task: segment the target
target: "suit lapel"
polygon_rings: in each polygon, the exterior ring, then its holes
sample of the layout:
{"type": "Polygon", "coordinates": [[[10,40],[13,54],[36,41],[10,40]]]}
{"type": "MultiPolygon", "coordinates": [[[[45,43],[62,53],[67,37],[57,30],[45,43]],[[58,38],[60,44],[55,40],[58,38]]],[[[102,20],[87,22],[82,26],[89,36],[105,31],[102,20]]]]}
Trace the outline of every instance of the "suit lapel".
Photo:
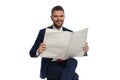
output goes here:
{"type": "Polygon", "coordinates": [[[50,27],[46,27],[52,29],[54,28],[52,26],[48,26],[50,27]]]}

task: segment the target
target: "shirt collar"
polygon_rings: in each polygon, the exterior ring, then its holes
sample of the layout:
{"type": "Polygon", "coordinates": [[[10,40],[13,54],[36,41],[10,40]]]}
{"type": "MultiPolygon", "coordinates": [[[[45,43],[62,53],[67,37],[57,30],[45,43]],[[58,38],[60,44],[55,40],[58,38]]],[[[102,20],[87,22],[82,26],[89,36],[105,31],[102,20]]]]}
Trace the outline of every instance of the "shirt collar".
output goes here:
{"type": "Polygon", "coordinates": [[[59,29],[57,29],[53,24],[52,28],[53,26],[53,29],[61,31],[63,31],[63,27],[62,27],[59,29]]]}

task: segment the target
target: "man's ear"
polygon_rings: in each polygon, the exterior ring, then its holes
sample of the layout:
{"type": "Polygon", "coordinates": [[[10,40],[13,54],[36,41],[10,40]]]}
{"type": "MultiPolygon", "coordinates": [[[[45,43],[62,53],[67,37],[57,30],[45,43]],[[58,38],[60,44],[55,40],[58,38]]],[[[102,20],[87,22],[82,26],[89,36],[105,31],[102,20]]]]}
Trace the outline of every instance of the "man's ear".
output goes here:
{"type": "Polygon", "coordinates": [[[52,14],[50,17],[53,22],[52,16],[52,14]]]}

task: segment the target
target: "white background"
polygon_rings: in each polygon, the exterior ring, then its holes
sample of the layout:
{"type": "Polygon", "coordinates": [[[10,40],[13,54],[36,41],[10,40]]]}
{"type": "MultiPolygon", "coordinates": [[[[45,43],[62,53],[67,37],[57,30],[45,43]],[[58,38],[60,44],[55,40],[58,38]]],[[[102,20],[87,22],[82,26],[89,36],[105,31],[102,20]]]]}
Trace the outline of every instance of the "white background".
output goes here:
{"type": "Polygon", "coordinates": [[[50,12],[52,7],[59,4],[63,6],[65,10],[66,19],[65,17],[65,19],[64,26],[74,31],[78,30],[83,27],[89,27],[88,38],[87,42],[88,41],[90,49],[88,53],[88,57],[77,58],[78,60],[78,66],[76,70],[79,74],[80,80],[120,80],[120,46],[119,48],[120,42],[119,43],[120,39],[119,37],[120,31],[118,28],[120,27],[120,4],[119,0],[0,0],[0,80],[41,80],[39,77],[40,66],[40,62],[41,58],[30,58],[29,54],[29,50],[30,50],[37,36],[40,29],[48,26],[52,24],[52,22],[50,18],[50,12]]]}

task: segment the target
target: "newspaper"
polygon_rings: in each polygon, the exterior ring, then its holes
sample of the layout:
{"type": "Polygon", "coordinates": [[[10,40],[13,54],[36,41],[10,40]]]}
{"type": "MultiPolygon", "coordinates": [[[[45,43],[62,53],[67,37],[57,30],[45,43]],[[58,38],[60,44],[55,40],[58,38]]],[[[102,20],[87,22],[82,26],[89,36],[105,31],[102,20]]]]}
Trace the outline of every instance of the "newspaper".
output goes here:
{"type": "Polygon", "coordinates": [[[44,38],[44,42],[46,45],[47,46],[44,52],[40,55],[41,57],[54,58],[62,59],[64,60],[71,57],[79,57],[77,56],[82,57],[84,54],[83,47],[87,39],[88,28],[85,28],[78,31],[74,32],[63,31],[59,31],[54,29],[46,29],[45,35],[44,38]]]}

